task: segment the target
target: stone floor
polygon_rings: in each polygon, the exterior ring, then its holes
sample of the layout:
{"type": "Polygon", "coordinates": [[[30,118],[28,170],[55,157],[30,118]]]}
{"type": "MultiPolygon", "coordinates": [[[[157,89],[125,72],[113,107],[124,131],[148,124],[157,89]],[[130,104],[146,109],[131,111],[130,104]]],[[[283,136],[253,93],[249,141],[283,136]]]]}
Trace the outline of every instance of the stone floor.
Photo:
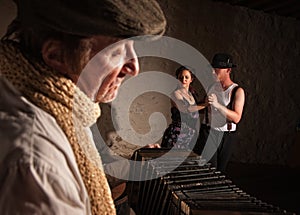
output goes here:
{"type": "Polygon", "coordinates": [[[300,215],[300,168],[288,168],[264,165],[245,164],[237,163],[229,163],[226,174],[236,185],[247,193],[265,202],[273,205],[285,210],[289,212],[293,212],[300,215]]]}

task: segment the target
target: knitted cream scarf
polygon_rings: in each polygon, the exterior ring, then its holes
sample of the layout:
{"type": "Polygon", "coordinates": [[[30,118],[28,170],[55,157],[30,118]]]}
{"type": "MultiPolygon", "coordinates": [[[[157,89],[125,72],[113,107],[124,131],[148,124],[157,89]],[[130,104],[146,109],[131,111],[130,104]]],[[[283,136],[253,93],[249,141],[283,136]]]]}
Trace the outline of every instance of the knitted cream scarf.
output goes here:
{"type": "Polygon", "coordinates": [[[53,116],[66,135],[72,148],[82,177],[90,199],[93,214],[115,214],[115,210],[111,194],[102,166],[101,160],[98,153],[85,131],[85,127],[89,126],[94,123],[100,115],[100,109],[98,105],[94,103],[82,92],[78,89],[74,83],[57,72],[52,70],[47,66],[31,62],[22,55],[16,43],[4,41],[0,45],[0,70],[3,76],[7,78],[26,98],[39,107],[53,116]]]}

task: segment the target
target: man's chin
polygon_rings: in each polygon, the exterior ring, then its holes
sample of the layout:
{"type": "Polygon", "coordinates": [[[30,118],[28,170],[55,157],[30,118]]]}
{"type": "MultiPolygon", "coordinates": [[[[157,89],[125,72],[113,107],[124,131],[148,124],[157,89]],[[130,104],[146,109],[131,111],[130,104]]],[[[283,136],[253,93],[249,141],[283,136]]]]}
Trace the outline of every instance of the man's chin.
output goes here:
{"type": "Polygon", "coordinates": [[[111,102],[116,98],[117,94],[114,94],[110,95],[106,95],[106,96],[101,98],[96,101],[99,103],[110,103],[111,102]]]}
{"type": "Polygon", "coordinates": [[[109,103],[113,101],[115,99],[108,99],[104,100],[99,102],[100,103],[109,103]]]}

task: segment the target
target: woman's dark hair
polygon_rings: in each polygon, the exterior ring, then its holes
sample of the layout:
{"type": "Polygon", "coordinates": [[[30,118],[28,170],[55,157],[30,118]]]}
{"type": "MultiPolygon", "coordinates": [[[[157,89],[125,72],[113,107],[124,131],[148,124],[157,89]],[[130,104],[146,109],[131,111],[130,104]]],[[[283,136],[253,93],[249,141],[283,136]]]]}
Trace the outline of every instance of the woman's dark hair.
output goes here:
{"type": "Polygon", "coordinates": [[[192,79],[196,78],[195,77],[194,73],[192,68],[187,66],[180,66],[180,67],[176,69],[176,73],[175,73],[177,80],[179,78],[179,74],[183,71],[186,70],[190,72],[192,79]]]}

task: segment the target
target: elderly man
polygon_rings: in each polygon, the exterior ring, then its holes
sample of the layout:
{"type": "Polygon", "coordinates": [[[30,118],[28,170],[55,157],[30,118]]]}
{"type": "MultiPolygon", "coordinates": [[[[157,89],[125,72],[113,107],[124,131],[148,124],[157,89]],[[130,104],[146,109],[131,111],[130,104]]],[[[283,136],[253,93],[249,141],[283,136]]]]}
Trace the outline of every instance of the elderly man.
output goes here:
{"type": "Polygon", "coordinates": [[[0,44],[0,114],[0,134],[1,140],[0,167],[0,210],[2,214],[115,214],[115,209],[106,178],[102,168],[101,160],[90,135],[88,129],[100,115],[98,102],[108,102],[113,100],[122,81],[127,74],[135,75],[140,71],[132,39],[120,40],[128,37],[140,35],[162,35],[165,29],[166,23],[163,13],[155,0],[128,1],[118,0],[95,0],[81,1],[53,0],[49,1],[31,0],[16,0],[18,11],[17,17],[9,27],[7,32],[0,44]],[[97,66],[87,66],[91,58],[97,58],[97,66]],[[103,50],[103,55],[98,53],[103,50]]]}

